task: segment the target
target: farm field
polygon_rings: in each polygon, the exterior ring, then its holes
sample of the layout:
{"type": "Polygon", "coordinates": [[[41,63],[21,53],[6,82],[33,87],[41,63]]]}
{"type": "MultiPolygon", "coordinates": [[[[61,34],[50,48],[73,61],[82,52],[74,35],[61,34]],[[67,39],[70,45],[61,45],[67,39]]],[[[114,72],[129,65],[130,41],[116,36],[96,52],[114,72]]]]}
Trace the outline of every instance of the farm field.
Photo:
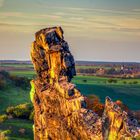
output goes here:
{"type": "MultiPolygon", "coordinates": [[[[135,110],[139,110],[140,108],[140,102],[139,104],[140,96],[140,79],[126,79],[116,78],[114,79],[118,82],[113,83],[109,83],[108,80],[110,79],[105,77],[91,76],[86,76],[78,75],[73,78],[72,82],[76,84],[79,90],[80,89],[82,93],[82,94],[86,95],[93,94],[97,95],[102,100],[100,101],[104,103],[105,97],[107,96],[111,97],[113,101],[119,100],[123,101],[130,109],[135,110]]],[[[24,76],[29,78],[30,79],[31,79],[36,76],[34,71],[11,71],[10,73],[13,75],[21,76],[22,77],[24,76]]]]}
{"type": "MultiPolygon", "coordinates": [[[[105,77],[91,76],[86,76],[78,75],[73,78],[72,82],[74,82],[84,95],[94,94],[98,96],[104,104],[105,97],[107,96],[111,97],[114,101],[119,99],[120,100],[124,102],[130,109],[135,110],[139,110],[140,108],[140,102],[139,104],[140,96],[140,78],[138,79],[134,78],[126,79],[116,78],[114,79],[118,82],[111,82],[113,83],[108,82],[109,78],[105,77]]],[[[34,78],[35,76],[35,72],[32,70],[16,70],[18,69],[10,71],[11,74],[14,75],[22,77],[27,77],[30,79],[34,78]]],[[[13,64],[15,65],[9,64],[3,64],[4,67],[8,66],[22,68],[32,68],[34,67],[30,64],[13,64]]],[[[83,68],[96,67],[94,66],[76,66],[76,68],[78,67],[83,68]]]]}
{"type": "Polygon", "coordinates": [[[140,108],[140,79],[123,79],[123,80],[118,78],[117,81],[117,83],[108,83],[108,78],[97,77],[93,76],[78,76],[74,78],[73,81],[84,95],[88,95],[93,94],[97,95],[100,99],[103,104],[105,101],[105,97],[108,96],[111,98],[112,98],[113,101],[120,100],[130,108],[130,109],[135,110],[139,110],[140,108]],[[130,84],[134,82],[135,81],[139,82],[136,84],[130,84]],[[125,85],[124,83],[125,80],[125,85]]]}
{"type": "Polygon", "coordinates": [[[24,71],[10,71],[10,74],[13,75],[19,76],[22,77],[26,77],[30,79],[33,79],[35,76],[35,72],[33,71],[26,70],[24,71]]]}
{"type": "Polygon", "coordinates": [[[31,64],[20,64],[6,63],[1,63],[0,66],[3,67],[8,67],[21,68],[33,68],[33,65],[31,64]]]}

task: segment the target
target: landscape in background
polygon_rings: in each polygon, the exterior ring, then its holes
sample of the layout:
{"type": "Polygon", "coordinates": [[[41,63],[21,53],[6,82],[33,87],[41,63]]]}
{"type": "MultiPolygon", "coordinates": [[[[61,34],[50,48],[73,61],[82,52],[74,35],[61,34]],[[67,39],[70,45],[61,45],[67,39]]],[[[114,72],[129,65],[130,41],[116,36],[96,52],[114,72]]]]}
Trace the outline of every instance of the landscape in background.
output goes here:
{"type": "MultiPolygon", "coordinates": [[[[135,110],[139,110],[140,108],[139,99],[140,101],[140,63],[132,63],[126,62],[128,63],[114,62],[102,62],[82,61],[76,61],[76,68],[77,76],[73,77],[73,81],[81,91],[83,94],[87,95],[94,94],[100,98],[101,102],[104,102],[104,100],[106,96],[110,96],[114,101],[118,99],[119,99],[129,107],[130,109],[135,110]]],[[[0,71],[4,71],[3,70],[8,72],[12,75],[28,78],[30,80],[36,76],[35,72],[34,71],[33,66],[30,61],[15,61],[3,60],[5,61],[0,61],[0,71]]]]}
{"type": "MultiPolygon", "coordinates": [[[[59,26],[63,27],[65,40],[67,40],[73,55],[76,61],[76,71],[77,75],[70,81],[76,85],[76,86],[85,97],[88,108],[100,116],[102,116],[105,105],[105,99],[107,95],[120,107],[129,114],[131,120],[136,119],[138,120],[138,124],[140,127],[140,0],[69,0],[71,1],[62,0],[0,0],[0,140],[33,140],[33,124],[34,110],[31,101],[31,85],[30,81],[36,77],[36,73],[30,60],[30,48],[31,43],[34,39],[34,33],[39,30],[50,27],[59,26]]],[[[136,140],[140,140],[139,136],[136,140]]]]}
{"type": "MultiPolygon", "coordinates": [[[[140,120],[140,102],[139,104],[140,98],[140,63],[132,63],[126,62],[128,63],[114,62],[103,62],[81,61],[76,61],[76,67],[77,75],[73,78],[72,82],[75,83],[78,88],[82,93],[90,98],[96,99],[103,104],[106,96],[112,97],[113,101],[124,103],[122,104],[129,110],[130,110],[136,114],[138,119],[140,120]]],[[[0,101],[1,105],[0,112],[1,116],[0,117],[0,130],[5,130],[3,135],[9,135],[11,139],[19,139],[28,140],[33,139],[32,129],[33,121],[32,123],[33,112],[33,108],[30,101],[30,80],[36,77],[36,75],[34,71],[33,66],[30,61],[0,60],[0,101]],[[1,115],[6,113],[8,115],[1,115]],[[7,118],[12,117],[7,120],[7,118]]],[[[99,107],[95,108],[98,112],[99,107]]]]}

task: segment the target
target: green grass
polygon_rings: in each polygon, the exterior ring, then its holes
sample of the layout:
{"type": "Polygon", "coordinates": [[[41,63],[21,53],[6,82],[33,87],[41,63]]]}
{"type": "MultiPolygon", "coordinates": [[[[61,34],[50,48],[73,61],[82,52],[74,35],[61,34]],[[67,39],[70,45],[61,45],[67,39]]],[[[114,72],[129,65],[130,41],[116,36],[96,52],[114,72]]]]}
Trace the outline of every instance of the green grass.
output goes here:
{"type": "Polygon", "coordinates": [[[140,85],[140,79],[127,79],[115,78],[117,81],[117,83],[108,83],[108,79],[111,79],[106,77],[91,76],[83,76],[77,75],[79,76],[74,77],[72,81],[75,83],[80,84],[91,84],[102,85],[100,84],[105,85],[124,85],[122,86],[129,85],[140,85]],[[137,84],[133,84],[134,80],[135,81],[139,82],[137,84]],[[126,84],[124,84],[124,82],[125,80],[126,84]],[[87,82],[84,82],[85,79],[87,82]]]}
{"type": "MultiPolygon", "coordinates": [[[[9,86],[2,90],[0,90],[0,114],[4,114],[7,107],[9,106],[13,106],[27,102],[31,102],[30,101],[29,93],[30,89],[23,89],[15,87],[16,86],[9,85],[9,86]]],[[[10,135],[10,140],[33,140],[33,136],[32,127],[33,123],[32,122],[28,120],[16,119],[11,119],[4,122],[5,123],[0,124],[0,130],[5,130],[10,128],[12,131],[12,133],[10,135]],[[18,130],[21,128],[24,128],[25,130],[25,134],[20,134],[18,130]]]]}
{"type": "Polygon", "coordinates": [[[118,82],[116,83],[109,83],[107,82],[108,78],[101,77],[89,76],[76,76],[73,80],[73,81],[81,91],[83,93],[81,94],[87,95],[94,94],[100,97],[102,103],[103,102],[104,104],[105,100],[106,95],[107,96],[111,97],[114,101],[119,100],[123,101],[123,103],[127,105],[130,109],[135,110],[139,110],[140,108],[140,102],[139,104],[140,98],[140,79],[117,79],[118,82]],[[129,84],[131,81],[131,83],[134,81],[138,81],[138,84],[129,84]],[[126,84],[122,83],[125,81],[128,83],[126,84]],[[86,80],[86,82],[83,81],[86,80]]]}
{"type": "Polygon", "coordinates": [[[35,76],[35,71],[30,71],[26,70],[28,71],[10,71],[10,74],[13,75],[19,76],[23,77],[32,78],[35,76]]]}
{"type": "Polygon", "coordinates": [[[125,86],[127,87],[119,86],[120,85],[116,86],[112,85],[113,86],[108,85],[110,86],[104,85],[96,85],[98,84],[93,85],[89,84],[90,85],[86,84],[77,84],[78,89],[80,89],[81,93],[85,95],[95,94],[96,95],[100,98],[102,103],[106,102],[105,101],[105,97],[108,96],[114,101],[119,100],[123,101],[123,103],[127,105],[130,109],[135,110],[139,110],[140,108],[140,102],[139,104],[140,98],[140,91],[138,86],[129,86],[131,87],[125,86]]]}
{"type": "Polygon", "coordinates": [[[4,67],[8,67],[21,68],[33,68],[33,65],[31,64],[11,64],[13,63],[9,64],[11,63],[7,64],[2,63],[1,65],[0,63],[0,66],[4,67]]]}
{"type": "MultiPolygon", "coordinates": [[[[12,64],[8,63],[10,64],[2,63],[1,62],[0,66],[6,67],[10,67],[21,68],[33,68],[33,65],[31,64],[14,64],[10,63],[12,64]]],[[[80,65],[76,65],[76,68],[88,69],[89,68],[101,68],[101,66],[94,66],[90,65],[92,66],[88,65],[90,66],[86,65],[88,66],[80,65]]],[[[103,67],[106,68],[111,68],[109,67],[103,67]]]]}
{"type": "Polygon", "coordinates": [[[8,87],[3,90],[0,90],[0,113],[3,113],[6,109],[8,106],[17,105],[23,103],[28,102],[30,101],[29,94],[29,89],[25,89],[25,90],[20,88],[14,87],[8,87]]]}
{"type": "Polygon", "coordinates": [[[32,124],[32,122],[28,120],[16,119],[10,119],[6,121],[0,125],[0,130],[7,130],[7,129],[11,130],[11,133],[9,137],[10,137],[10,140],[33,140],[32,124]],[[25,129],[25,133],[23,134],[22,135],[19,131],[19,129],[22,129],[20,128],[25,129]]]}
{"type": "MultiPolygon", "coordinates": [[[[110,79],[106,77],[88,76],[81,76],[79,75],[74,78],[73,78],[72,82],[74,82],[84,95],[93,94],[95,94],[100,97],[101,101],[104,103],[105,98],[106,96],[110,96],[114,101],[117,100],[121,100],[131,109],[135,110],[139,110],[140,108],[139,99],[140,101],[140,79],[127,79],[115,78],[117,81],[117,83],[108,83],[108,79],[110,79]],[[134,80],[135,81],[139,82],[137,84],[133,84],[134,80]],[[83,81],[86,80],[86,82],[83,81]],[[125,81],[125,85],[124,83],[125,81]]],[[[31,79],[35,76],[35,72],[33,71],[12,71],[11,74],[19,76],[23,76],[27,77],[31,79]]]]}
{"type": "Polygon", "coordinates": [[[100,83],[104,84],[108,78],[101,77],[91,76],[75,76],[72,81],[77,84],[102,84],[100,83]],[[87,82],[84,82],[84,80],[87,80],[87,82]]]}
{"type": "MultiPolygon", "coordinates": [[[[0,66],[4,67],[8,67],[19,68],[33,68],[33,65],[31,64],[14,64],[10,63],[12,64],[8,63],[10,64],[1,63],[0,66]]],[[[92,66],[88,65],[87,66],[85,65],[86,66],[82,65],[76,65],[76,69],[80,69],[78,68],[82,69],[86,69],[93,68],[94,69],[99,68],[103,68],[103,66],[96,66],[90,65],[92,66]]],[[[106,66],[104,66],[104,69],[108,69],[112,67],[106,66]]]]}

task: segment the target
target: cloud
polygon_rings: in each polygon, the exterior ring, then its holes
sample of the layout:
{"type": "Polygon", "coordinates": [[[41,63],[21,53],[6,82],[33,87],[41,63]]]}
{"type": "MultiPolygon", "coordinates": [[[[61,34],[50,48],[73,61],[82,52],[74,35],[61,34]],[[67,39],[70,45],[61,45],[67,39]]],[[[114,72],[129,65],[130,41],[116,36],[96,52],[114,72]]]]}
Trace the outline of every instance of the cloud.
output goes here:
{"type": "Polygon", "coordinates": [[[134,9],[131,11],[140,12],[140,9],[134,9]]]}
{"type": "MultiPolygon", "coordinates": [[[[123,14],[127,15],[125,14],[130,15],[140,14],[138,13],[135,12],[135,13],[131,11],[122,11],[118,10],[104,9],[95,9],[97,8],[89,9],[83,8],[79,9],[79,7],[77,10],[84,11],[82,10],[88,11],[92,11],[92,12],[96,11],[94,12],[105,13],[118,14],[122,14],[125,15],[123,14]]],[[[75,9],[75,10],[76,10],[76,9],[75,9]]]]}
{"type": "Polygon", "coordinates": [[[0,7],[2,7],[4,3],[4,0],[0,0],[0,7]]]}
{"type": "Polygon", "coordinates": [[[2,12],[1,11],[0,16],[9,17],[25,17],[25,15],[23,13],[19,12],[2,12]]]}
{"type": "Polygon", "coordinates": [[[32,19],[42,19],[47,18],[58,19],[62,17],[60,15],[52,14],[33,14],[29,13],[15,12],[1,12],[0,15],[1,17],[0,18],[5,17],[19,18],[32,19]]]}
{"type": "Polygon", "coordinates": [[[140,35],[138,32],[140,31],[140,19],[138,18],[137,11],[134,15],[135,12],[106,10],[104,9],[98,9],[76,8],[70,8],[64,7],[59,9],[59,10],[54,7],[52,9],[50,8],[46,9],[46,11],[42,13],[37,13],[15,12],[0,12],[0,19],[2,19],[0,23],[0,28],[3,30],[8,30],[20,32],[24,31],[25,32],[34,32],[40,28],[44,28],[50,26],[62,26],[67,32],[73,36],[77,36],[81,35],[86,36],[94,36],[92,35],[104,36],[106,33],[109,36],[118,36],[123,34],[121,33],[125,33],[126,37],[128,35],[135,36],[133,37],[140,35]],[[133,14],[129,14],[129,12],[131,13],[133,14]],[[111,14],[114,13],[116,14],[111,14]]]}
{"type": "Polygon", "coordinates": [[[139,33],[140,33],[140,28],[118,28],[114,30],[116,30],[117,31],[128,32],[132,33],[130,32],[139,33]]]}
{"type": "Polygon", "coordinates": [[[140,9],[126,10],[119,10],[107,9],[93,8],[76,7],[58,7],[52,6],[54,7],[46,7],[49,9],[56,9],[60,11],[63,10],[67,11],[65,13],[61,12],[58,12],[58,14],[64,14],[68,12],[73,13],[81,12],[83,13],[87,13],[89,12],[92,13],[90,12],[94,13],[92,12],[101,13],[105,14],[105,13],[117,15],[119,14],[122,15],[130,15],[128,16],[133,15],[140,15],[139,10],[140,12],[140,9]]]}

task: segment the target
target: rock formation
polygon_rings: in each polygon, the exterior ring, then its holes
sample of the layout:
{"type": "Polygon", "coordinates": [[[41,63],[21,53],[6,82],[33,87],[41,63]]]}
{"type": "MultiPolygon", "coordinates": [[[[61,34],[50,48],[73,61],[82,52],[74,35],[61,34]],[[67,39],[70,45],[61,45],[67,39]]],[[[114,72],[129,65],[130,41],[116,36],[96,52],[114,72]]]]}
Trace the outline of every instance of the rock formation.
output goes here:
{"type": "Polygon", "coordinates": [[[140,134],[140,129],[137,125],[136,120],[135,123],[131,120],[126,112],[122,111],[120,107],[113,103],[109,97],[106,98],[105,109],[102,117],[100,117],[95,113],[91,110],[86,109],[86,105],[85,98],[75,86],[75,85],[70,82],[73,76],[76,75],[74,58],[70,52],[68,45],[63,36],[63,30],[59,27],[49,28],[43,29],[39,31],[35,34],[35,40],[32,45],[31,52],[31,57],[35,70],[37,74],[37,78],[31,81],[32,88],[30,93],[32,104],[33,102],[35,112],[34,121],[34,139],[37,140],[126,140],[130,140],[134,138],[140,134]]]}

